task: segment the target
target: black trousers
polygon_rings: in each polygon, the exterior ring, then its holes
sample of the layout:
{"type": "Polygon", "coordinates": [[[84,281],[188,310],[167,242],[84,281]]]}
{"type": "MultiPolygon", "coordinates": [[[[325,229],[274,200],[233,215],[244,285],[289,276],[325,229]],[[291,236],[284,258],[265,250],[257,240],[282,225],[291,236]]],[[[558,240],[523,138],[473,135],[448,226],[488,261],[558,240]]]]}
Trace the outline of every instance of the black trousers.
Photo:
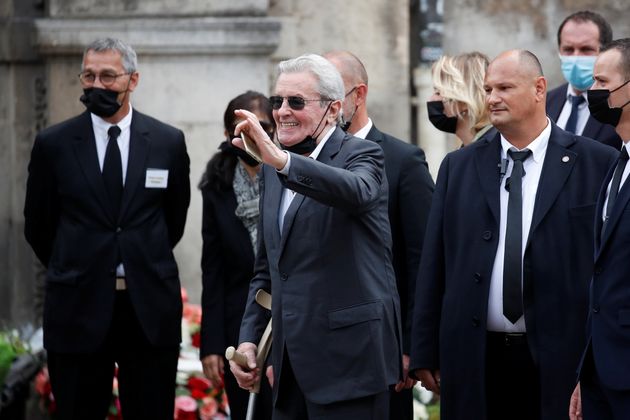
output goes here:
{"type": "Polygon", "coordinates": [[[273,420],[347,420],[351,419],[372,420],[388,419],[390,391],[385,391],[381,393],[351,400],[341,401],[329,404],[317,404],[307,401],[297,382],[287,353],[285,349],[277,397],[273,411],[273,420]]]}
{"type": "Polygon", "coordinates": [[[580,384],[583,416],[584,420],[630,420],[630,390],[614,390],[607,387],[602,383],[596,369],[593,358],[590,346],[587,355],[585,359],[581,374],[580,384]]]}
{"type": "MultiPolygon", "coordinates": [[[[525,334],[516,334],[488,332],[487,337],[486,364],[486,396],[487,420],[535,420],[541,418],[539,375],[530,353],[525,334]]],[[[569,403],[567,400],[567,414],[569,403]]]]}
{"type": "MultiPolygon", "coordinates": [[[[230,420],[245,420],[249,401],[249,392],[239,387],[236,379],[229,368],[229,364],[228,360],[224,358],[224,364],[225,368],[224,377],[224,381],[230,409],[230,420]]],[[[256,399],[256,404],[254,412],[254,420],[271,420],[272,416],[272,390],[266,377],[264,369],[261,372],[261,384],[260,391],[256,399]]]]}
{"type": "Polygon", "coordinates": [[[106,416],[112,397],[112,386],[116,362],[118,366],[118,385],[121,410],[125,420],[148,419],[173,420],[176,375],[179,352],[179,345],[166,348],[156,348],[147,339],[138,321],[126,291],[117,291],[116,295],[113,321],[104,344],[95,353],[83,354],[63,353],[48,351],[48,365],[52,388],[57,407],[58,420],[103,420],[106,416]]]}
{"type": "Polygon", "coordinates": [[[413,389],[404,389],[397,393],[393,388],[390,392],[390,409],[389,420],[413,420],[413,389]]]}

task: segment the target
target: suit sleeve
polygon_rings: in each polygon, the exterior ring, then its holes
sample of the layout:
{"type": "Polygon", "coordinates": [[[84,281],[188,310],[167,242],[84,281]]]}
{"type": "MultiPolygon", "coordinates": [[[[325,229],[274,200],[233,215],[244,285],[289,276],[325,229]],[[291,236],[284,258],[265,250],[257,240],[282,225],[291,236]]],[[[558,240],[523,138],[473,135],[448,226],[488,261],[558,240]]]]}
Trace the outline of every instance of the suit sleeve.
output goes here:
{"type": "Polygon", "coordinates": [[[439,340],[440,320],[445,280],[445,247],[443,235],[445,197],[448,186],[448,178],[449,156],[447,155],[440,168],[428,220],[421,262],[417,278],[412,321],[411,350],[410,372],[419,368],[434,369],[439,369],[439,340]]]}
{"type": "Polygon", "coordinates": [[[382,149],[377,145],[370,142],[357,141],[350,146],[347,142],[342,147],[351,149],[347,154],[343,168],[334,167],[306,157],[295,154],[291,154],[291,166],[288,176],[278,175],[284,186],[327,205],[334,207],[351,214],[359,214],[371,208],[377,204],[382,193],[381,186],[384,174],[384,158],[382,149]]]}
{"type": "Polygon", "coordinates": [[[402,232],[405,252],[407,292],[410,301],[407,306],[407,313],[402,314],[403,334],[403,353],[408,354],[410,349],[411,324],[413,309],[413,299],[415,295],[417,276],[421,258],[424,238],[431,204],[432,197],[435,186],[427,167],[423,151],[417,148],[405,161],[401,170],[398,189],[399,193],[399,219],[403,226],[402,232]]]}
{"type": "Polygon", "coordinates": [[[45,149],[44,140],[38,135],[35,140],[28,169],[28,176],[24,211],[25,223],[25,235],[26,239],[32,247],[36,255],[43,265],[47,267],[50,260],[59,217],[59,213],[56,192],[56,183],[54,174],[51,164],[52,156],[48,155],[45,149]]]}
{"type": "Polygon", "coordinates": [[[202,301],[201,340],[200,357],[202,358],[210,354],[223,354],[227,346],[237,343],[225,343],[225,310],[224,306],[225,298],[225,283],[222,250],[221,242],[218,233],[216,214],[211,194],[206,190],[202,190],[203,207],[202,220],[202,238],[203,242],[202,251],[202,301]]]}
{"type": "Polygon", "coordinates": [[[187,153],[184,136],[182,132],[177,130],[179,136],[176,147],[174,163],[170,178],[165,206],[166,223],[168,228],[171,247],[175,247],[183,235],[188,207],[190,202],[190,184],[189,171],[190,161],[187,153]]]}

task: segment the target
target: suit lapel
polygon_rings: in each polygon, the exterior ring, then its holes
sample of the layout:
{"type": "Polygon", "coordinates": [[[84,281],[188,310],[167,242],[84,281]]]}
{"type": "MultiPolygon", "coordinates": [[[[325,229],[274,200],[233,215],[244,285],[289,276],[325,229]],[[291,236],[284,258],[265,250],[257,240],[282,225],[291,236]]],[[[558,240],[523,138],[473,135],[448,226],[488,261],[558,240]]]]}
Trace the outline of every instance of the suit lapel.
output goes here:
{"type": "Polygon", "coordinates": [[[284,249],[294,221],[298,210],[302,204],[304,200],[304,196],[300,194],[296,194],[293,199],[290,205],[285,214],[284,219],[282,233],[280,240],[280,256],[284,249]]]}
{"type": "MultiPolygon", "coordinates": [[[[284,249],[294,223],[298,211],[305,199],[304,195],[297,193],[293,199],[285,215],[284,219],[280,245],[280,257],[284,249]]],[[[336,128],[336,129],[321,150],[317,160],[322,163],[331,165],[333,159],[339,151],[346,135],[340,128],[336,128]]]]}
{"type": "Polygon", "coordinates": [[[537,191],[528,242],[531,240],[532,234],[548,212],[556,200],[568,178],[575,164],[578,154],[567,148],[575,142],[574,137],[559,129],[553,122],[552,128],[537,191]]]}
{"type": "Polygon", "coordinates": [[[547,110],[552,112],[548,114],[552,121],[557,121],[558,118],[563,108],[566,101],[566,97],[568,88],[568,84],[564,84],[562,89],[558,89],[558,94],[555,95],[550,102],[547,110]]]}
{"type": "Polygon", "coordinates": [[[73,145],[78,162],[88,183],[94,192],[97,199],[111,223],[115,223],[115,219],[107,195],[100,168],[92,124],[89,112],[82,113],[80,121],[80,126],[75,136],[73,145]]]}
{"type": "MultiPolygon", "coordinates": [[[[602,241],[600,245],[600,250],[604,246],[621,217],[630,199],[630,187],[628,186],[630,183],[627,178],[619,191],[619,193],[611,211],[609,219],[602,237],[602,241]]],[[[609,181],[603,184],[604,194],[608,186],[609,181]]],[[[611,172],[614,173],[616,165],[614,165],[611,172]]]]}
{"type": "Polygon", "coordinates": [[[264,221],[264,228],[266,232],[271,232],[272,238],[272,243],[279,246],[281,237],[280,234],[278,220],[283,188],[273,168],[263,165],[263,175],[261,179],[262,188],[264,188],[263,205],[263,213],[267,209],[276,209],[275,213],[265,214],[264,221]]]}
{"type": "Polygon", "coordinates": [[[500,165],[501,156],[500,147],[500,135],[498,132],[492,139],[479,141],[486,141],[486,145],[480,145],[475,151],[475,163],[480,185],[492,214],[498,227],[500,219],[500,200],[499,189],[501,184],[500,165]]]}
{"type": "Polygon", "coordinates": [[[383,133],[378,130],[374,124],[366,136],[366,140],[367,139],[380,143],[383,141],[384,137],[383,133]]]}
{"type": "Polygon", "coordinates": [[[582,136],[588,137],[593,139],[597,139],[601,130],[603,125],[597,121],[591,116],[588,116],[587,122],[583,131],[582,136]]]}
{"type": "MultiPolygon", "coordinates": [[[[605,242],[610,235],[610,227],[611,223],[609,222],[606,232],[602,232],[603,224],[603,207],[605,202],[608,185],[612,179],[616,166],[616,160],[615,163],[610,169],[603,182],[599,193],[596,210],[595,231],[595,249],[596,257],[598,257],[605,242]]],[[[621,190],[617,200],[621,200],[621,190]]]]}
{"type": "Polygon", "coordinates": [[[144,123],[143,116],[134,110],[130,130],[130,135],[129,154],[125,182],[119,216],[120,221],[128,208],[137,188],[144,181],[143,177],[146,167],[146,160],[148,155],[150,144],[148,135],[149,131],[144,123]]]}

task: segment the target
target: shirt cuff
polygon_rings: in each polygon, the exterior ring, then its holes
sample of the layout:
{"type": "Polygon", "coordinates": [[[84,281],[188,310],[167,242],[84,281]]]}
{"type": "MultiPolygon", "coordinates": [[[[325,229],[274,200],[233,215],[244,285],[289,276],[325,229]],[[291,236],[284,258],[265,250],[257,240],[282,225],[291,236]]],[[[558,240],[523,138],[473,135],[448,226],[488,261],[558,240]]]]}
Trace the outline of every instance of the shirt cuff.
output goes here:
{"type": "Polygon", "coordinates": [[[283,175],[288,176],[291,164],[291,154],[286,151],[282,151],[287,155],[287,161],[284,167],[276,171],[279,173],[283,175]]]}

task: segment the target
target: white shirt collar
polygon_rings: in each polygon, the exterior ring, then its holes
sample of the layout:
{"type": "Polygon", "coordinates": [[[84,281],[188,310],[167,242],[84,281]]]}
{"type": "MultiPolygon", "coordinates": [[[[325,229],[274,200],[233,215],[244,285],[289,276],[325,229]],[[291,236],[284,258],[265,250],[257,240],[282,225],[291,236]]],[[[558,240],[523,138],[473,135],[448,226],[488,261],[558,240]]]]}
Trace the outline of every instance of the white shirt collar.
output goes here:
{"type": "Polygon", "coordinates": [[[123,118],[123,119],[116,124],[112,124],[106,121],[102,118],[92,113],[90,114],[94,130],[97,133],[104,133],[105,137],[107,137],[107,132],[111,126],[116,125],[122,130],[120,131],[125,131],[129,127],[131,123],[133,111],[130,103],[129,112],[123,118]]]}
{"type": "Polygon", "coordinates": [[[367,124],[357,131],[353,136],[364,139],[366,138],[369,132],[372,128],[373,127],[373,123],[371,119],[369,117],[368,120],[367,124]]]}
{"type": "Polygon", "coordinates": [[[336,125],[331,127],[322,139],[317,145],[311,154],[308,156],[316,161],[318,157],[325,144],[331,136],[334,131],[335,131],[336,127],[336,125]]]}
{"type": "Polygon", "coordinates": [[[584,104],[585,102],[586,104],[587,97],[587,95],[586,91],[583,92],[579,95],[577,93],[571,84],[568,84],[568,87],[566,96],[567,100],[570,96],[582,96],[585,100],[584,104]]]}
{"type": "MultiPolygon", "coordinates": [[[[551,125],[549,120],[547,117],[547,125],[539,135],[528,145],[522,150],[528,149],[532,151],[532,159],[537,163],[541,163],[544,158],[549,140],[551,131],[551,125]]],[[[514,146],[501,134],[502,157],[506,159],[508,150],[513,149],[519,150],[514,146]]]]}

